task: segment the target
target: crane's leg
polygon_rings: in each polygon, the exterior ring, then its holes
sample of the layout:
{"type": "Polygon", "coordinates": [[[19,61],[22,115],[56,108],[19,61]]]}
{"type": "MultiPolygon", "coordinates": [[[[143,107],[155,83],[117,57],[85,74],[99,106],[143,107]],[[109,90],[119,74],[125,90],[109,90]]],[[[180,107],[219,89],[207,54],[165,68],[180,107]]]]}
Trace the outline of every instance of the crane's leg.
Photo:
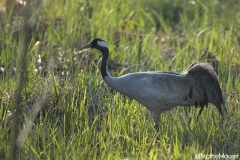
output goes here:
{"type": "Polygon", "coordinates": [[[159,127],[159,124],[155,124],[155,129],[158,133],[160,129],[159,127]]]}
{"type": "Polygon", "coordinates": [[[159,127],[160,113],[158,112],[154,112],[153,114],[154,118],[153,116],[154,119],[156,132],[157,131],[159,131],[159,127]]]}

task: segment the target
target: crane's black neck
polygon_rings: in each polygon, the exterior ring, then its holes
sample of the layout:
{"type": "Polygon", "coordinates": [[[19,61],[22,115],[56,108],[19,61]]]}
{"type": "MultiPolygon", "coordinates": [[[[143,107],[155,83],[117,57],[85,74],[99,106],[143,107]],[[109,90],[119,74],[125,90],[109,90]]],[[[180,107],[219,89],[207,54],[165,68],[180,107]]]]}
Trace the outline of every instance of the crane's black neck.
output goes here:
{"type": "Polygon", "coordinates": [[[108,48],[102,48],[98,49],[102,52],[102,56],[101,69],[101,74],[103,79],[108,76],[109,76],[107,69],[107,64],[109,52],[108,48]]]}

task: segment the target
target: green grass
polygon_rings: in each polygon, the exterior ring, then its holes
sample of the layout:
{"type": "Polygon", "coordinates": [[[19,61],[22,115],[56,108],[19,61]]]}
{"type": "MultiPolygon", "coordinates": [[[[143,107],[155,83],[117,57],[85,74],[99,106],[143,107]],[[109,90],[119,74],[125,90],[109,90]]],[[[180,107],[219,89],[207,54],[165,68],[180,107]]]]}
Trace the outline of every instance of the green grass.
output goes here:
{"type": "MultiPolygon", "coordinates": [[[[32,38],[27,55],[27,73],[21,96],[22,100],[21,108],[33,108],[40,102],[41,110],[36,120],[31,121],[31,127],[19,152],[18,159],[168,159],[194,159],[196,154],[221,154],[236,155],[240,153],[240,112],[239,107],[240,95],[240,82],[239,78],[240,70],[239,55],[240,33],[240,13],[239,2],[234,0],[222,1],[197,0],[193,1],[183,0],[155,0],[151,1],[137,0],[109,1],[111,0],[93,1],[76,0],[68,1],[54,0],[45,6],[40,15],[48,21],[49,25],[44,33],[46,38],[42,38],[43,31],[37,29],[38,38],[32,38]],[[199,109],[178,107],[161,115],[160,132],[155,132],[153,119],[145,112],[145,108],[138,103],[112,90],[104,83],[98,70],[99,66],[100,53],[96,50],[90,50],[81,57],[74,61],[74,48],[87,42],[96,37],[100,37],[107,42],[110,48],[110,59],[123,63],[127,62],[131,72],[153,70],[183,72],[191,62],[207,62],[206,58],[201,58],[202,52],[208,50],[218,61],[218,77],[223,93],[228,112],[222,119],[215,107],[211,105],[203,111],[202,116],[196,120],[199,109]],[[43,57],[45,70],[40,74],[34,73],[39,54],[43,57]],[[163,51],[170,48],[174,49],[173,57],[170,57],[163,51]],[[57,75],[57,68],[68,73],[63,76],[57,75]],[[63,23],[55,24],[55,18],[60,18],[63,23]],[[39,45],[35,44],[39,39],[39,45]]],[[[6,25],[1,25],[0,32],[0,63],[5,65],[5,74],[1,74],[0,95],[0,111],[2,122],[0,138],[0,159],[7,159],[11,153],[11,128],[7,121],[7,111],[13,111],[13,94],[16,87],[17,76],[11,71],[18,65],[22,38],[21,31],[18,37],[8,31],[6,25]]],[[[22,123],[21,129],[27,131],[24,127],[31,109],[25,113],[22,123]]],[[[115,76],[121,76],[126,68],[122,67],[118,71],[110,72],[115,76]]],[[[11,20],[7,15],[2,24],[7,24],[11,20]]]]}

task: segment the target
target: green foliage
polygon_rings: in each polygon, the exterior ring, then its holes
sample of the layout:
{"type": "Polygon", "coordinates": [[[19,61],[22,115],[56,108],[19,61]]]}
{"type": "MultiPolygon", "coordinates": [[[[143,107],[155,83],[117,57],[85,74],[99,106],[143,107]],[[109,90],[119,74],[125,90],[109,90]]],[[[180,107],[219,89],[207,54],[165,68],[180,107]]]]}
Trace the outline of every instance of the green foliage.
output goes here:
{"type": "MultiPolygon", "coordinates": [[[[239,103],[240,82],[239,78],[240,70],[239,55],[240,33],[240,13],[239,2],[234,0],[225,1],[221,0],[216,1],[202,0],[191,1],[185,0],[154,0],[150,1],[138,0],[122,0],[124,1],[110,0],[95,1],[91,0],[73,0],[69,1],[59,0],[53,0],[44,7],[41,16],[48,22],[48,27],[43,31],[36,32],[27,55],[28,70],[22,96],[23,106],[32,106],[43,93],[46,97],[43,106],[29,133],[21,150],[19,159],[194,159],[196,154],[222,154],[235,155],[240,153],[240,116],[239,103]],[[96,37],[106,40],[110,48],[110,59],[131,64],[129,68],[132,72],[150,70],[157,70],[182,72],[191,63],[197,61],[204,62],[218,61],[216,67],[228,112],[222,120],[215,108],[211,105],[203,111],[202,116],[196,121],[198,109],[178,107],[161,115],[161,123],[159,132],[155,131],[153,121],[151,117],[140,104],[111,90],[102,80],[98,68],[99,53],[95,50],[87,51],[95,56],[89,58],[86,64],[84,57],[74,60],[74,48],[96,37]],[[40,75],[34,72],[39,54],[47,63],[45,70],[40,75]],[[55,69],[61,65],[61,69],[66,71],[64,76],[56,75],[55,69]],[[63,60],[59,62],[59,53],[64,53],[63,60]],[[209,53],[211,56],[203,56],[203,53],[209,53]],[[59,25],[56,18],[60,19],[59,25]]],[[[6,72],[1,75],[0,96],[0,111],[2,124],[0,138],[0,158],[8,158],[11,148],[10,130],[7,124],[7,111],[12,111],[13,94],[17,78],[12,71],[19,61],[18,55],[21,49],[21,32],[16,36],[2,25],[0,32],[0,63],[5,65],[6,72]]],[[[118,76],[123,74],[124,66],[120,71],[112,74],[118,76]]],[[[11,18],[6,17],[3,23],[8,24],[11,18]]]]}

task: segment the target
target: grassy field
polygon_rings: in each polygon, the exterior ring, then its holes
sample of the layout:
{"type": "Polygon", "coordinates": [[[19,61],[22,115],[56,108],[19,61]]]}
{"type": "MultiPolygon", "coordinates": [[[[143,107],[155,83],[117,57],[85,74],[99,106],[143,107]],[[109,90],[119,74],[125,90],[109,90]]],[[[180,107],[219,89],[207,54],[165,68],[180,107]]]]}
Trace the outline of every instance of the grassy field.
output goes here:
{"type": "MultiPolygon", "coordinates": [[[[160,0],[145,1],[141,0],[104,0],[100,1],[84,0],[52,0],[49,4],[47,0],[42,7],[31,14],[39,18],[31,33],[31,38],[27,46],[26,60],[25,62],[26,68],[22,83],[19,85],[19,75],[24,73],[19,71],[21,67],[24,44],[24,31],[20,28],[21,16],[14,16],[3,11],[0,15],[0,82],[0,113],[1,117],[0,136],[0,159],[7,159],[12,156],[11,145],[13,141],[13,133],[14,105],[21,109],[20,132],[17,139],[18,150],[17,159],[161,159],[189,159],[202,158],[206,155],[232,155],[232,160],[240,154],[240,78],[240,54],[239,50],[240,42],[240,2],[233,0],[211,0],[160,0]],[[116,77],[131,72],[154,70],[181,72],[187,68],[192,62],[208,62],[213,64],[219,79],[228,113],[222,119],[213,104],[205,109],[197,122],[197,115],[200,109],[195,107],[185,108],[180,106],[162,114],[159,132],[155,131],[153,119],[139,103],[128,98],[109,88],[102,79],[99,70],[101,54],[96,50],[90,50],[76,54],[74,49],[96,37],[104,39],[110,47],[110,53],[109,72],[116,77]],[[17,87],[20,86],[20,103],[16,104],[15,96],[17,87]]],[[[0,1],[0,6],[5,7],[4,3],[0,1]]],[[[15,10],[11,10],[12,14],[17,14],[15,10]]]]}

